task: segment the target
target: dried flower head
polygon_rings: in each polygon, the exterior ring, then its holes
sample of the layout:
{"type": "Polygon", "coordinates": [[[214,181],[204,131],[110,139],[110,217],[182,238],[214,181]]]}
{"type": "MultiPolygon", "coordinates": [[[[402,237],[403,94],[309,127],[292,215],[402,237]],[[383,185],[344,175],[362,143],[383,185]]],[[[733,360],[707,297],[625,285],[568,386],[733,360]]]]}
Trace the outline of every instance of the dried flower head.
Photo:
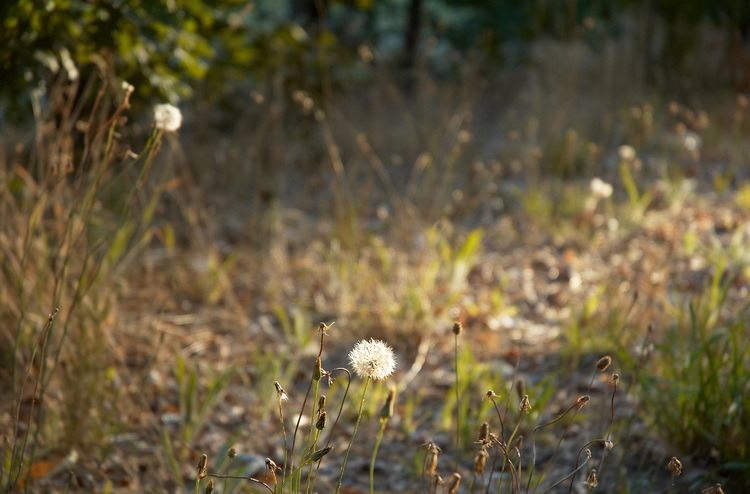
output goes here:
{"type": "Polygon", "coordinates": [[[592,488],[596,487],[598,484],[596,469],[592,469],[589,473],[586,480],[583,482],[587,487],[592,488]]]}
{"type": "Polygon", "coordinates": [[[477,443],[482,444],[486,444],[488,440],[489,430],[489,422],[485,422],[481,424],[479,434],[477,439],[477,443]]]}
{"type": "Polygon", "coordinates": [[[182,121],[182,114],[178,108],[170,104],[159,104],[154,107],[154,120],[156,128],[170,132],[176,131],[181,127],[182,121]]]}
{"type": "Polygon", "coordinates": [[[275,381],[274,383],[277,393],[277,398],[281,401],[288,401],[289,398],[288,395],[281,386],[278,381],[275,381]]]}
{"type": "Polygon", "coordinates": [[[676,457],[672,457],[669,462],[666,468],[667,470],[671,472],[675,475],[679,475],[681,474],[683,469],[682,464],[676,457]]]}
{"type": "Polygon", "coordinates": [[[322,394],[319,398],[318,403],[318,413],[322,413],[325,409],[326,401],[326,396],[322,394]]]}
{"type": "Polygon", "coordinates": [[[277,483],[276,472],[281,470],[271,458],[266,458],[265,462],[266,474],[271,476],[273,480],[274,485],[278,484],[277,483]]]}
{"type": "Polygon", "coordinates": [[[494,397],[499,397],[499,395],[495,394],[496,393],[492,390],[489,390],[485,393],[485,397],[489,399],[496,398],[494,397]]]}
{"type": "Polygon", "coordinates": [[[682,464],[676,457],[672,457],[667,465],[666,469],[671,472],[671,483],[674,487],[674,478],[682,474],[683,468],[682,464]]]}
{"type": "Polygon", "coordinates": [[[328,331],[335,322],[333,322],[329,325],[327,325],[323,322],[320,322],[318,326],[318,332],[323,335],[328,335],[327,331],[328,331]]]}
{"type": "Polygon", "coordinates": [[[723,491],[720,483],[718,483],[713,486],[707,488],[701,491],[701,494],[724,494],[724,491],[723,491]]]}
{"type": "Polygon", "coordinates": [[[379,340],[369,339],[371,340],[362,340],[356,344],[349,354],[349,361],[355,371],[360,377],[374,380],[376,381],[385,379],[393,373],[396,364],[394,354],[392,348],[384,342],[379,340]]]}
{"type": "Polygon", "coordinates": [[[456,494],[461,480],[461,475],[457,472],[452,475],[451,479],[448,484],[448,488],[447,490],[448,494],[456,494]]]}
{"type": "Polygon", "coordinates": [[[532,408],[529,402],[529,400],[528,395],[524,395],[519,406],[519,410],[523,413],[529,413],[532,408]]]}
{"type": "Polygon", "coordinates": [[[205,489],[205,494],[212,494],[214,489],[214,483],[213,479],[210,479],[205,489]]]}
{"type": "Polygon", "coordinates": [[[611,382],[612,384],[616,386],[619,382],[619,374],[615,373],[612,375],[611,382]]]}
{"type": "Polygon", "coordinates": [[[597,363],[596,365],[599,370],[603,372],[604,371],[608,368],[611,363],[612,360],[610,356],[605,356],[601,358],[600,358],[597,363]]]}
{"type": "Polygon", "coordinates": [[[325,428],[327,416],[327,412],[325,411],[321,411],[318,419],[316,423],[316,429],[320,431],[321,431],[325,428]]]}
{"type": "Polygon", "coordinates": [[[578,398],[577,402],[580,406],[581,407],[590,401],[590,397],[589,395],[585,395],[578,398]]]}
{"type": "Polygon", "coordinates": [[[462,323],[460,321],[456,321],[453,326],[452,330],[453,332],[456,336],[460,335],[463,329],[462,323]]]}
{"type": "Polygon", "coordinates": [[[237,455],[237,453],[236,448],[232,447],[230,447],[227,453],[227,455],[230,459],[230,460],[235,458],[237,455]]]}

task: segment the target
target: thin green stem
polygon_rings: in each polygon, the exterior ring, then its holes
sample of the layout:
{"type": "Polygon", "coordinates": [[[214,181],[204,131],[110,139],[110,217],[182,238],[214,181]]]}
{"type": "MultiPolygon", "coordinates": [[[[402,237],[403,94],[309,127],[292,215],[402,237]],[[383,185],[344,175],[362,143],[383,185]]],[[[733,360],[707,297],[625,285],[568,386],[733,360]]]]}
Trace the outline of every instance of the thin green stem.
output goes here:
{"type": "Polygon", "coordinates": [[[460,401],[459,378],[458,345],[458,333],[455,331],[454,338],[454,348],[455,370],[456,401],[456,439],[455,462],[455,471],[458,472],[460,437],[460,401]]]}
{"type": "Polygon", "coordinates": [[[366,378],[363,392],[358,412],[356,423],[347,448],[345,454],[344,459],[342,465],[340,474],[335,492],[335,494],[338,494],[340,490],[343,478],[345,468],[348,456],[362,416],[362,412],[366,394],[370,381],[370,377],[366,378]]]}
{"type": "MultiPolygon", "coordinates": [[[[283,395],[279,394],[277,399],[278,403],[280,420],[280,424],[282,433],[284,448],[284,465],[282,471],[282,478],[284,478],[286,474],[287,464],[287,438],[286,438],[284,422],[282,400],[283,402],[283,395]]],[[[280,491],[283,492],[283,483],[280,491]]]]}
{"type": "Polygon", "coordinates": [[[375,462],[377,454],[384,432],[388,418],[381,419],[381,423],[378,435],[374,449],[372,454],[370,467],[369,474],[369,478],[370,494],[373,494],[374,490],[374,474],[375,462]]]}

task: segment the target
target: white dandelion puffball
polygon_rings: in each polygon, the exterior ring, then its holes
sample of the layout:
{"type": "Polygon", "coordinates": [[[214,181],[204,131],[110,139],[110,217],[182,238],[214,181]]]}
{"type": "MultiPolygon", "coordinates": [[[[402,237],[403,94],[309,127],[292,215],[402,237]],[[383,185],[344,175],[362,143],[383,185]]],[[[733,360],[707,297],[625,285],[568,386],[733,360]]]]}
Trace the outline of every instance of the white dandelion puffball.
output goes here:
{"type": "Polygon", "coordinates": [[[182,114],[178,108],[169,104],[159,104],[154,107],[154,118],[156,129],[162,129],[169,132],[174,132],[180,128],[182,121],[182,114]]]}
{"type": "Polygon", "coordinates": [[[356,344],[349,354],[349,361],[356,374],[363,378],[368,378],[376,381],[386,379],[394,372],[396,364],[395,357],[392,348],[384,342],[379,340],[370,339],[370,340],[361,340],[356,344]]]}

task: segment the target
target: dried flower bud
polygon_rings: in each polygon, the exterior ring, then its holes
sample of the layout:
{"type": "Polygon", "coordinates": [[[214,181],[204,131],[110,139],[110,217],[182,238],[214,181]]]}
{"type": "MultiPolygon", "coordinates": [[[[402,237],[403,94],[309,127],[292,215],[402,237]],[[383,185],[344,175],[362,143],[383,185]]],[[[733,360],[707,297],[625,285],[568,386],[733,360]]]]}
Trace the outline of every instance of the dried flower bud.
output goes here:
{"type": "Polygon", "coordinates": [[[460,335],[463,329],[462,323],[460,321],[456,321],[453,326],[452,330],[455,336],[456,334],[456,336],[460,335]]]}
{"type": "Polygon", "coordinates": [[[235,448],[231,446],[227,452],[227,456],[231,459],[233,459],[237,456],[237,452],[235,448]]]}
{"type": "Polygon", "coordinates": [[[316,429],[320,431],[321,431],[325,428],[327,415],[326,411],[321,411],[318,419],[316,423],[316,429]]]}
{"type": "Polygon", "coordinates": [[[319,413],[325,410],[326,401],[326,397],[325,395],[321,395],[319,398],[318,403],[318,411],[319,413]]]}
{"type": "Polygon", "coordinates": [[[524,395],[519,406],[519,410],[523,413],[529,413],[532,408],[529,402],[529,400],[528,395],[524,395]]]}
{"type": "Polygon", "coordinates": [[[394,410],[396,390],[395,386],[392,386],[389,391],[387,398],[382,408],[381,407],[380,418],[382,420],[387,420],[393,416],[394,410]]]}
{"type": "Polygon", "coordinates": [[[449,494],[456,494],[461,480],[461,476],[458,472],[454,473],[449,482],[447,492],[449,494]]]}
{"type": "Polygon", "coordinates": [[[604,371],[608,368],[611,363],[612,360],[610,356],[605,356],[601,358],[600,358],[597,363],[596,365],[599,370],[603,372],[604,371]]]}
{"type": "Polygon", "coordinates": [[[724,494],[724,491],[723,491],[720,483],[715,484],[715,485],[705,489],[701,491],[701,494],[724,494]]]}
{"type": "Polygon", "coordinates": [[[586,404],[590,401],[590,397],[589,395],[585,395],[578,398],[580,399],[577,400],[577,404],[581,405],[579,406],[581,407],[586,404]]]}
{"type": "Polygon", "coordinates": [[[214,483],[213,479],[210,479],[205,489],[205,494],[212,494],[214,489],[214,483]]]}
{"type": "Polygon", "coordinates": [[[488,390],[485,395],[486,398],[491,399],[499,396],[492,390],[488,390]]]}
{"type": "Polygon", "coordinates": [[[281,401],[288,401],[289,398],[287,394],[281,386],[278,381],[275,381],[274,383],[277,393],[277,398],[281,401]]]}
{"type": "Polygon", "coordinates": [[[197,468],[198,474],[198,478],[201,479],[205,478],[207,475],[207,456],[206,454],[202,454],[199,461],[197,468]]]}
{"type": "Polygon", "coordinates": [[[612,384],[616,386],[618,384],[619,380],[619,374],[615,373],[612,376],[611,380],[612,384]]]}

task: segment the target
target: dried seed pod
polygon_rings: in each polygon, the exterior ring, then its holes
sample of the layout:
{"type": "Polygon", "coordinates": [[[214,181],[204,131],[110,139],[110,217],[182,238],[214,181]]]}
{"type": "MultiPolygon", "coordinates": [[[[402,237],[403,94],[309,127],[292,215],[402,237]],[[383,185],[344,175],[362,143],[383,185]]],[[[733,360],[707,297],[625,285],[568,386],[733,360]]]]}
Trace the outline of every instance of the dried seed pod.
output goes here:
{"type": "Polygon", "coordinates": [[[454,473],[449,482],[448,487],[448,491],[447,489],[448,494],[456,494],[461,480],[461,476],[458,472],[454,473]]]}
{"type": "Polygon", "coordinates": [[[489,431],[489,422],[485,422],[481,424],[479,434],[477,440],[478,443],[482,444],[486,444],[488,439],[489,431]]]}
{"type": "Polygon", "coordinates": [[[603,372],[604,371],[608,368],[611,363],[612,360],[610,356],[605,356],[601,358],[600,358],[597,363],[596,365],[599,370],[603,372]]]}
{"type": "Polygon", "coordinates": [[[453,326],[452,330],[453,332],[456,336],[460,335],[463,329],[462,323],[460,321],[456,321],[453,326]]]}
{"type": "Polygon", "coordinates": [[[202,454],[199,461],[197,468],[198,474],[198,478],[201,479],[206,478],[207,474],[207,456],[206,454],[202,454]]]}

